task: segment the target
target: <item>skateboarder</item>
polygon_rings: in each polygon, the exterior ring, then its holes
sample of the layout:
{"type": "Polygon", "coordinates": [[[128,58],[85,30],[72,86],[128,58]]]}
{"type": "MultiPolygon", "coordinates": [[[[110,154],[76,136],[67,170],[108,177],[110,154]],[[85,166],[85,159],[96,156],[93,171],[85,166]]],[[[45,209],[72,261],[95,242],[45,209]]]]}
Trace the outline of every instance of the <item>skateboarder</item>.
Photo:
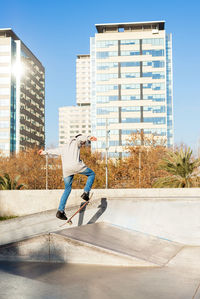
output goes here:
{"type": "Polygon", "coordinates": [[[93,184],[95,177],[95,173],[91,169],[86,166],[82,160],[80,160],[80,148],[85,145],[87,141],[95,141],[98,139],[92,135],[92,137],[79,134],[70,140],[61,147],[56,149],[46,150],[39,150],[39,155],[61,155],[63,172],[63,176],[64,180],[65,188],[64,192],[61,198],[57,213],[56,212],[56,217],[62,220],[67,220],[67,217],[65,213],[65,208],[67,200],[71,192],[72,185],[74,174],[82,174],[88,177],[84,190],[83,194],[81,196],[85,201],[89,201],[89,193],[93,184]]]}

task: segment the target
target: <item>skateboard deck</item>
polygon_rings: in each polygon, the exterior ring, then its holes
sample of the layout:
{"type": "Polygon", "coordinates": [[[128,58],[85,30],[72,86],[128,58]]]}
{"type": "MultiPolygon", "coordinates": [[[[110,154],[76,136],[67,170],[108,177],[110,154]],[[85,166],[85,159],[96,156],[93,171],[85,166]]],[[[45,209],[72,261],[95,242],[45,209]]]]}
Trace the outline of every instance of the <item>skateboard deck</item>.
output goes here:
{"type": "Polygon", "coordinates": [[[91,193],[91,194],[88,201],[87,201],[82,205],[81,206],[71,217],[67,220],[64,224],[60,225],[60,227],[65,226],[63,225],[68,224],[72,225],[72,218],[76,215],[88,205],[93,195],[93,193],[91,193]]]}

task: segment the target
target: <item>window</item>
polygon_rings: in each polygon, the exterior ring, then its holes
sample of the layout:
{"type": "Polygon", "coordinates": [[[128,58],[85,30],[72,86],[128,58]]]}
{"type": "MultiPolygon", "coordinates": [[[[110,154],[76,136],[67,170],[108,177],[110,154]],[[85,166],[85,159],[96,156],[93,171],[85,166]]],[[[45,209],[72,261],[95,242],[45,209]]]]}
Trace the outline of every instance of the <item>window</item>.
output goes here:
{"type": "Polygon", "coordinates": [[[9,128],[9,122],[7,121],[0,121],[0,128],[9,128]]]}
{"type": "Polygon", "coordinates": [[[143,95],[143,99],[145,100],[149,100],[157,102],[164,102],[165,100],[165,95],[143,95]]]}
{"type": "Polygon", "coordinates": [[[96,52],[96,58],[99,59],[104,59],[109,57],[118,56],[118,52],[117,51],[113,51],[109,52],[107,51],[105,52],[96,52]]]}
{"type": "Polygon", "coordinates": [[[159,56],[164,56],[164,50],[162,49],[158,50],[144,50],[142,51],[142,55],[151,55],[152,57],[159,56]]]}
{"type": "Polygon", "coordinates": [[[121,78],[136,78],[140,77],[140,73],[139,72],[137,73],[121,73],[121,78]]]}
{"type": "Polygon", "coordinates": [[[10,62],[10,56],[0,56],[0,63],[6,63],[10,62]]]}
{"type": "Polygon", "coordinates": [[[150,122],[154,124],[165,124],[166,122],[166,118],[164,117],[144,117],[144,120],[142,121],[149,123],[150,122]]]}
{"type": "Polygon", "coordinates": [[[0,95],[9,95],[10,91],[10,89],[8,88],[0,88],[0,95]]]}
{"type": "Polygon", "coordinates": [[[118,85],[113,85],[107,84],[109,85],[97,85],[96,88],[97,93],[98,92],[102,92],[112,90],[117,90],[118,89],[118,85]]]}
{"type": "Polygon", "coordinates": [[[0,139],[5,139],[9,138],[9,132],[0,132],[0,139]]]}
{"type": "Polygon", "coordinates": [[[140,66],[140,62],[138,61],[134,62],[122,62],[120,63],[121,67],[133,67],[140,66]]]}
{"type": "Polygon", "coordinates": [[[152,134],[156,136],[166,136],[167,134],[166,129],[160,129],[156,128],[156,129],[151,128],[149,129],[144,129],[144,133],[147,134],[152,134]]]}
{"type": "Polygon", "coordinates": [[[96,48],[107,48],[111,46],[116,46],[118,45],[118,41],[116,40],[103,40],[101,41],[96,41],[96,48]]]}
{"type": "Polygon", "coordinates": [[[140,55],[140,52],[138,51],[121,51],[121,56],[129,56],[140,55]]]}
{"type": "Polygon", "coordinates": [[[110,140],[109,142],[109,146],[118,146],[119,145],[119,141],[117,140],[110,140]]]}
{"type": "Polygon", "coordinates": [[[161,68],[165,66],[165,65],[164,61],[143,61],[143,66],[152,66],[154,68],[161,68]]]}
{"type": "Polygon", "coordinates": [[[156,38],[150,39],[151,38],[147,39],[143,39],[142,42],[144,44],[159,45],[164,45],[164,39],[162,38],[156,38]]]}
{"type": "Polygon", "coordinates": [[[97,70],[106,70],[112,68],[118,67],[118,63],[116,62],[112,62],[108,63],[97,63],[97,70]]]}
{"type": "Polygon", "coordinates": [[[9,150],[9,144],[7,143],[0,143],[0,149],[3,150],[9,150]]]}
{"type": "Polygon", "coordinates": [[[143,111],[146,111],[154,113],[164,113],[165,111],[165,106],[144,106],[143,109],[143,111]]]}
{"type": "Polygon", "coordinates": [[[0,66],[0,73],[9,73],[10,71],[9,67],[6,67],[0,66]]]}
{"type": "Polygon", "coordinates": [[[2,117],[6,117],[10,115],[10,111],[8,110],[0,110],[0,116],[2,117]]]}
{"type": "Polygon", "coordinates": [[[143,77],[152,77],[152,79],[164,79],[165,77],[165,73],[163,72],[144,72],[143,75],[143,77]]]}
{"type": "Polygon", "coordinates": [[[97,103],[108,103],[110,101],[117,101],[118,100],[118,96],[97,96],[97,103]]]}
{"type": "Polygon", "coordinates": [[[131,39],[129,40],[121,40],[120,43],[122,45],[132,45],[139,44],[139,39],[131,39]]]}
{"type": "Polygon", "coordinates": [[[136,112],[140,111],[140,106],[137,106],[133,107],[122,107],[122,112],[136,112]]]}
{"type": "Polygon", "coordinates": [[[98,82],[99,81],[109,81],[107,80],[118,78],[118,74],[116,73],[111,74],[113,73],[109,74],[97,74],[96,78],[98,82]]]}
{"type": "Polygon", "coordinates": [[[10,50],[10,45],[0,45],[0,52],[9,52],[10,50]]]}
{"type": "Polygon", "coordinates": [[[122,95],[121,98],[121,100],[126,100],[124,101],[131,100],[140,100],[140,96],[138,95],[122,95]]]}
{"type": "Polygon", "coordinates": [[[145,89],[148,88],[146,89],[159,90],[163,90],[165,88],[165,84],[163,83],[145,83],[144,85],[143,83],[143,88],[145,89]]]}
{"type": "Polygon", "coordinates": [[[104,130],[97,130],[97,137],[105,137],[106,135],[106,131],[104,130]]]}
{"type": "Polygon", "coordinates": [[[0,99],[0,106],[9,106],[10,101],[8,100],[10,99],[0,99]]]}
{"type": "Polygon", "coordinates": [[[140,84],[122,84],[121,87],[123,89],[139,89],[140,88],[140,84]]]}
{"type": "Polygon", "coordinates": [[[97,108],[97,115],[108,114],[111,112],[118,112],[118,107],[103,107],[101,108],[97,108]]]}

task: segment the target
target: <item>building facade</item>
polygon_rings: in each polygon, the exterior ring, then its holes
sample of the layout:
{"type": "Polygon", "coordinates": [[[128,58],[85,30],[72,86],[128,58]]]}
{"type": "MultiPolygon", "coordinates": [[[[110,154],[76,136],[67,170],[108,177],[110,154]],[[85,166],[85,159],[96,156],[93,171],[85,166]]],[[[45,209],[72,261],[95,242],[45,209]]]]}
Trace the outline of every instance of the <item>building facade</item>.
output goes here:
{"type": "Polygon", "coordinates": [[[92,144],[93,150],[104,151],[107,146],[110,157],[122,157],[127,155],[124,148],[131,133],[141,132],[145,136],[154,135],[158,137],[158,143],[164,139],[168,147],[173,146],[173,98],[172,75],[172,39],[171,34],[166,34],[164,21],[150,22],[102,24],[96,25],[97,33],[90,39],[91,89],[91,118],[92,134],[98,138],[97,144],[92,144]]]}
{"type": "Polygon", "coordinates": [[[88,105],[80,105],[76,106],[70,106],[60,107],[59,110],[59,146],[62,146],[66,141],[75,136],[79,134],[89,135],[91,134],[90,113],[90,106],[88,105]]]}
{"type": "Polygon", "coordinates": [[[0,152],[9,157],[13,153],[32,147],[44,147],[45,143],[45,69],[41,63],[11,29],[0,29],[0,152]]]}
{"type": "Polygon", "coordinates": [[[90,55],[77,55],[76,64],[76,101],[77,105],[80,105],[85,104],[90,105],[90,55]]]}
{"type": "Polygon", "coordinates": [[[76,102],[77,106],[67,106],[59,108],[59,146],[65,143],[65,141],[79,134],[90,135],[91,133],[90,108],[90,55],[77,55],[76,64],[76,102]]]}

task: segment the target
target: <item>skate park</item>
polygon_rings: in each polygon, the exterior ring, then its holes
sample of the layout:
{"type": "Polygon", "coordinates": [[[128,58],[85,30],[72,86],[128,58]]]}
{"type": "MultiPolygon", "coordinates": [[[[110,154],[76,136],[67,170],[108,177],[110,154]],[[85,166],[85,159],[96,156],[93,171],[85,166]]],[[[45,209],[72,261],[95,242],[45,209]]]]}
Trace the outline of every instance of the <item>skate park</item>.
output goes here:
{"type": "MultiPolygon", "coordinates": [[[[199,267],[200,257],[200,219],[199,215],[200,207],[200,189],[196,188],[190,189],[95,189],[90,203],[78,214],[74,217],[72,225],[66,224],[62,226],[63,222],[55,217],[56,210],[60,196],[63,190],[44,190],[0,191],[0,198],[1,216],[10,216],[14,214],[19,217],[0,222],[0,270],[1,284],[0,293],[9,298],[32,298],[34,293],[38,298],[101,298],[164,298],[200,298],[200,271],[199,267]]],[[[73,190],[67,204],[66,214],[70,217],[81,205],[80,190],[73,190]]]]}

